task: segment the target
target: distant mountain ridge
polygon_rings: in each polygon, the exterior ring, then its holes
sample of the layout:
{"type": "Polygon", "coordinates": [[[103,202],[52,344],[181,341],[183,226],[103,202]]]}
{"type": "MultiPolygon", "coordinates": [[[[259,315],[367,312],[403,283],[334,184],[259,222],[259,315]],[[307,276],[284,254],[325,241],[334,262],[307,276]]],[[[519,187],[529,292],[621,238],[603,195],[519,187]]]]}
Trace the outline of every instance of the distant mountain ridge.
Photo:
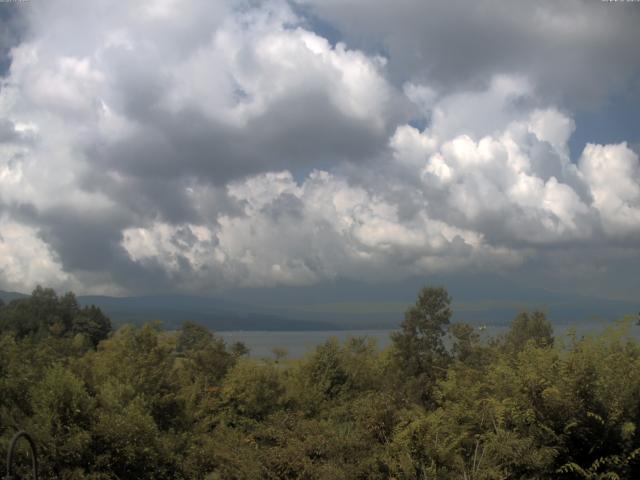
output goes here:
{"type": "Polygon", "coordinates": [[[16,299],[24,298],[28,296],[28,295],[22,293],[16,292],[12,292],[4,291],[0,290],[0,298],[3,302],[7,303],[16,299]]]}
{"type": "Polygon", "coordinates": [[[405,309],[414,303],[418,293],[424,285],[444,285],[452,297],[453,321],[497,326],[509,324],[521,310],[543,310],[554,325],[574,325],[597,322],[608,323],[629,314],[635,315],[640,309],[640,300],[604,298],[586,293],[557,291],[515,283],[496,275],[480,274],[467,278],[448,276],[415,277],[391,283],[369,284],[344,279],[308,287],[292,287],[282,286],[258,289],[239,289],[228,292],[225,297],[231,301],[249,297],[253,303],[261,305],[273,312],[302,319],[321,319],[355,328],[396,328],[403,318],[405,309]]]}
{"type": "MultiPolygon", "coordinates": [[[[309,320],[305,321],[269,313],[261,313],[258,308],[214,298],[180,295],[124,297],[116,297],[93,295],[78,295],[77,299],[81,306],[96,305],[113,321],[114,325],[131,324],[137,325],[152,321],[160,321],[165,329],[177,329],[186,321],[193,321],[218,331],[245,330],[258,330],[273,331],[286,330],[293,331],[328,330],[340,330],[340,326],[325,321],[309,320]]],[[[29,295],[17,292],[0,291],[0,298],[6,303],[29,295]]]]}
{"type": "Polygon", "coordinates": [[[220,299],[194,296],[167,295],[163,296],[116,297],[96,296],[79,296],[78,300],[83,305],[97,305],[117,324],[131,323],[136,324],[157,320],[161,321],[165,329],[179,328],[184,321],[193,321],[218,331],[241,330],[327,330],[341,329],[331,322],[311,320],[306,321],[262,311],[258,307],[225,301],[220,299]]]}
{"type": "MultiPolygon", "coordinates": [[[[417,285],[405,285],[400,294],[392,291],[386,300],[382,294],[376,298],[362,298],[355,295],[348,302],[349,288],[344,289],[341,297],[325,292],[318,293],[315,297],[305,296],[305,290],[292,288],[258,291],[231,292],[223,298],[182,295],[163,295],[119,297],[93,295],[77,296],[81,305],[97,305],[108,315],[116,326],[128,323],[139,325],[151,321],[160,321],[165,329],[177,329],[188,319],[218,331],[248,330],[257,331],[299,331],[397,328],[407,307],[413,303],[408,292],[417,293],[417,285]],[[251,299],[253,303],[244,303],[245,298],[251,299]]],[[[454,286],[450,291],[453,297],[454,320],[474,324],[507,325],[519,311],[538,309],[544,310],[555,325],[596,321],[609,322],[628,314],[636,314],[639,305],[629,301],[604,299],[532,289],[511,292],[515,300],[509,300],[501,285],[491,289],[460,288],[454,286]]],[[[0,297],[5,303],[28,295],[17,292],[0,292],[0,297]]]]}

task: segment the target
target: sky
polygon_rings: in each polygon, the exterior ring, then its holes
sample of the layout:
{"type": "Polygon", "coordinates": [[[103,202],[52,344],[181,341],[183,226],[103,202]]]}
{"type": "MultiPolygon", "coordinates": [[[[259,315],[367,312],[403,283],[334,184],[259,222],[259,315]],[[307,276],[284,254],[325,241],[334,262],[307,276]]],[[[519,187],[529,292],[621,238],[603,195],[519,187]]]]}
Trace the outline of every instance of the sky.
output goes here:
{"type": "Polygon", "coordinates": [[[492,282],[508,296],[509,285],[628,300],[640,299],[640,3],[591,0],[542,1],[306,0],[277,1],[153,0],[139,2],[34,0],[0,3],[0,290],[28,291],[38,284],[81,293],[116,295],[175,293],[222,296],[227,291],[295,288],[320,295],[331,285],[346,285],[341,298],[367,290],[373,300],[405,284],[429,283],[433,279],[486,288],[492,282]]]}

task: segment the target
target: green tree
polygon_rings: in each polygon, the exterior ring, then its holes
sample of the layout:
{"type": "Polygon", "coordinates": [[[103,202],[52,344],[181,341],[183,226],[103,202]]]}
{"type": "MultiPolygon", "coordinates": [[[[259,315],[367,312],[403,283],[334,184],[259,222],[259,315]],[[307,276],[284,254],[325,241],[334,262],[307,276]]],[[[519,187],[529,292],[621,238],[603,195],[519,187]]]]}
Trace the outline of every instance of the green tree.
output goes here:
{"type": "Polygon", "coordinates": [[[94,306],[80,308],[76,297],[71,291],[59,297],[53,289],[37,286],[30,297],[14,300],[0,310],[0,331],[9,332],[20,338],[32,337],[43,338],[47,337],[64,338],[70,338],[79,334],[85,336],[94,348],[100,341],[108,337],[111,331],[111,323],[108,317],[104,315],[100,309],[94,306]]]}
{"type": "Polygon", "coordinates": [[[78,310],[74,315],[69,333],[69,335],[74,335],[81,334],[87,338],[94,348],[100,343],[99,342],[107,338],[111,332],[112,328],[111,321],[98,307],[92,305],[78,310]]]}
{"type": "Polygon", "coordinates": [[[480,341],[480,336],[474,326],[464,323],[455,323],[450,325],[449,332],[453,340],[452,351],[453,357],[462,362],[477,363],[481,348],[480,341]]]}
{"type": "Polygon", "coordinates": [[[516,316],[504,338],[504,343],[507,350],[516,353],[522,350],[527,342],[531,342],[538,347],[550,347],[554,344],[553,328],[550,322],[542,311],[535,311],[531,313],[527,312],[522,312],[516,316]]]}
{"type": "Polygon", "coordinates": [[[451,298],[445,289],[441,287],[425,287],[420,291],[416,303],[406,311],[404,320],[401,324],[401,330],[391,335],[396,360],[400,368],[411,381],[411,389],[415,391],[423,402],[429,403],[433,400],[432,391],[437,380],[445,375],[447,366],[450,358],[443,341],[452,313],[450,306],[451,298]]]}
{"type": "Polygon", "coordinates": [[[256,421],[261,421],[280,407],[284,392],[279,373],[271,363],[256,364],[245,360],[240,360],[231,370],[223,382],[221,393],[222,403],[232,416],[244,417],[256,421]]]}
{"type": "Polygon", "coordinates": [[[190,380],[195,382],[197,377],[204,381],[203,388],[217,385],[236,361],[236,357],[233,352],[229,352],[223,339],[216,335],[205,327],[191,322],[185,322],[179,334],[177,340],[176,351],[184,356],[185,360],[182,365],[188,372],[190,380]]]}
{"type": "Polygon", "coordinates": [[[54,476],[58,478],[69,478],[75,472],[76,474],[90,470],[94,454],[91,450],[92,435],[91,430],[95,406],[95,402],[86,390],[83,382],[72,373],[60,365],[56,365],[46,371],[42,380],[34,385],[30,392],[33,415],[29,429],[37,437],[41,455],[41,471],[47,476],[54,476]]]}
{"type": "Polygon", "coordinates": [[[184,353],[193,351],[204,348],[214,340],[214,335],[210,330],[203,326],[191,321],[186,321],[183,324],[179,332],[176,348],[177,352],[184,353]]]}

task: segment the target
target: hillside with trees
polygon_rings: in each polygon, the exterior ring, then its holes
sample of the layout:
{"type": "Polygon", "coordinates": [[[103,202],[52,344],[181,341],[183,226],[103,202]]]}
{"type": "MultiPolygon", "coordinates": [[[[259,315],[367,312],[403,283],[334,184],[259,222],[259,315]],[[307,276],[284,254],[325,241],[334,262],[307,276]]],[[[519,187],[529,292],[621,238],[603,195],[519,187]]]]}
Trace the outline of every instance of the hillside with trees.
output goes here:
{"type": "MultiPolygon", "coordinates": [[[[584,479],[640,479],[640,344],[632,336],[633,318],[622,319],[602,334],[580,337],[574,334],[555,339],[552,326],[542,312],[522,312],[503,336],[486,339],[471,325],[452,323],[451,298],[444,288],[426,287],[420,292],[388,348],[382,351],[365,338],[352,338],[341,344],[334,339],[322,344],[301,360],[249,358],[244,344],[229,345],[208,329],[189,322],[176,332],[163,331],[157,323],[139,327],[125,326],[113,331],[109,320],[97,307],[80,307],[72,292],[61,296],[49,289],[37,288],[30,297],[16,299],[0,306],[0,459],[5,457],[10,439],[20,428],[32,433],[38,446],[41,478],[80,479],[525,479],[537,478],[584,479]]],[[[17,463],[28,465],[24,453],[17,463]]]]}

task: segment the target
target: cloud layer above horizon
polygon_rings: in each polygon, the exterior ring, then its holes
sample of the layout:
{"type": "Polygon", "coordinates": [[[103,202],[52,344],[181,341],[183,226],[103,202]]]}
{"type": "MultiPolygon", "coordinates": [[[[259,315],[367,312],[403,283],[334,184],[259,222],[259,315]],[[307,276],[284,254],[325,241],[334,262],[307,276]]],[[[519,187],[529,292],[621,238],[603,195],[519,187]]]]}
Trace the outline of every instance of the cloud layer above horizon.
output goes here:
{"type": "MultiPolygon", "coordinates": [[[[0,289],[26,290],[38,283],[96,293],[205,292],[240,286],[308,285],[339,278],[386,281],[428,274],[490,272],[518,275],[533,264],[542,277],[611,279],[620,263],[640,266],[640,163],[634,139],[614,144],[587,143],[573,157],[568,144],[576,128],[575,112],[591,110],[622,92],[638,102],[640,8],[579,2],[539,2],[521,9],[487,0],[465,8],[455,2],[404,1],[392,9],[355,0],[343,2],[218,1],[74,2],[59,0],[0,6],[23,10],[4,17],[22,30],[11,36],[10,65],[0,80],[0,289]]],[[[631,287],[625,295],[640,294],[640,287],[631,287]]]]}

